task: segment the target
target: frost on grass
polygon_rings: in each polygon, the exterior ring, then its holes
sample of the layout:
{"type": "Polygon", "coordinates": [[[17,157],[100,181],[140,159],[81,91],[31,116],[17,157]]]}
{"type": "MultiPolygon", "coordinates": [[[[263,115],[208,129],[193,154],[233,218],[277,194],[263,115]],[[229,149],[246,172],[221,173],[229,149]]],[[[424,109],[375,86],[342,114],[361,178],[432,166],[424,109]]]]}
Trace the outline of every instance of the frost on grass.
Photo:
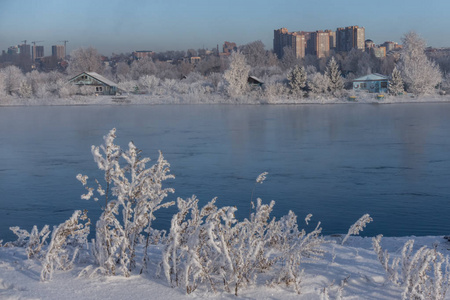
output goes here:
{"type": "Polygon", "coordinates": [[[437,251],[436,247],[431,249],[424,246],[419,249],[413,254],[414,239],[407,241],[403,247],[401,253],[401,257],[394,258],[391,262],[389,252],[382,250],[381,243],[382,234],[372,239],[374,251],[377,255],[380,262],[386,272],[388,279],[394,284],[403,288],[402,297],[403,300],[412,299],[426,299],[443,300],[450,285],[450,267],[448,257],[437,251]]]}
{"type": "Polygon", "coordinates": [[[14,227],[10,227],[10,230],[19,238],[15,241],[10,243],[6,243],[5,246],[10,246],[27,247],[27,255],[29,259],[34,258],[39,258],[42,253],[41,252],[42,248],[46,241],[50,233],[48,224],[44,226],[41,231],[38,230],[36,225],[34,225],[31,232],[27,232],[27,231],[16,226],[14,227]]]}
{"type": "Polygon", "coordinates": [[[342,241],[342,245],[345,243],[350,236],[351,235],[357,235],[365,228],[367,224],[373,221],[369,214],[365,214],[356,222],[350,227],[348,232],[342,241]]]}

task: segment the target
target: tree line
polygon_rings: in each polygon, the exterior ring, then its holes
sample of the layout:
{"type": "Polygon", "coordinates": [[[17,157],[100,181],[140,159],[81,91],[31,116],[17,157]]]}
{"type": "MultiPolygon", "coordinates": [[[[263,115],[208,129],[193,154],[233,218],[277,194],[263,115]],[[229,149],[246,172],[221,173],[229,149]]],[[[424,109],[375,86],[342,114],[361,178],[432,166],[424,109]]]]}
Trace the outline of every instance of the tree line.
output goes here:
{"type": "Polygon", "coordinates": [[[67,80],[82,72],[95,72],[117,83],[120,89],[127,92],[137,92],[157,96],[189,95],[193,97],[207,97],[213,94],[232,99],[265,99],[269,102],[279,99],[293,100],[306,97],[315,98],[345,97],[351,88],[353,79],[372,73],[380,73],[390,77],[390,94],[396,95],[406,92],[418,95],[437,93],[437,87],[444,90],[450,88],[450,78],[446,75],[450,65],[450,56],[439,52],[426,52],[426,43],[416,32],[408,32],[402,39],[404,49],[382,58],[377,58],[372,54],[355,49],[345,53],[334,53],[325,59],[309,55],[298,59],[290,48],[285,49],[283,58],[279,60],[272,51],[266,50],[262,41],[255,41],[241,46],[227,58],[215,54],[209,55],[200,51],[190,50],[186,53],[182,51],[171,51],[136,60],[123,59],[113,64],[105,64],[101,56],[95,48],[80,48],[73,51],[70,56],[68,68],[63,72],[39,72],[35,70],[25,73],[17,66],[10,66],[0,69],[0,95],[26,98],[69,97],[77,94],[88,95],[91,91],[71,85],[67,80]],[[262,87],[253,88],[246,82],[251,74],[265,83],[262,87]],[[180,59],[184,56],[192,56],[201,54],[203,59],[196,63],[180,59]],[[170,62],[166,59],[175,59],[170,62]]]}

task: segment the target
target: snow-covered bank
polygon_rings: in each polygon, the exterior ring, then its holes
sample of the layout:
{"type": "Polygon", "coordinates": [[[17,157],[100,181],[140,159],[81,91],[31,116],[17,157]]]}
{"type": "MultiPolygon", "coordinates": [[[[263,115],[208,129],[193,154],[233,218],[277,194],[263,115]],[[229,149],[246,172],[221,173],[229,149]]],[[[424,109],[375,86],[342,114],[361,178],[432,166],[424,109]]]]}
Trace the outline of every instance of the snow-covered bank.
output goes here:
{"type": "Polygon", "coordinates": [[[356,100],[350,100],[347,98],[328,98],[324,97],[310,98],[294,98],[290,97],[270,98],[260,98],[252,96],[234,99],[224,97],[218,94],[210,94],[201,96],[197,95],[169,95],[165,96],[149,95],[139,95],[132,94],[125,96],[74,96],[66,98],[22,98],[9,96],[0,98],[0,106],[22,106],[81,105],[140,105],[179,104],[252,104],[260,105],[261,104],[350,104],[358,103],[367,104],[384,104],[407,103],[435,103],[450,102],[450,95],[441,95],[421,96],[417,97],[409,95],[399,96],[395,97],[389,96],[379,99],[375,95],[367,94],[363,94],[356,96],[356,100]]]}
{"type": "MultiPolygon", "coordinates": [[[[325,237],[331,243],[327,243],[322,246],[326,253],[324,258],[315,263],[305,263],[301,265],[305,272],[301,286],[302,290],[299,296],[292,288],[281,285],[272,287],[266,285],[264,276],[259,276],[257,285],[242,289],[238,297],[231,293],[219,292],[215,294],[201,289],[196,290],[193,294],[187,295],[179,288],[172,288],[163,277],[159,278],[155,276],[157,265],[161,258],[162,246],[153,246],[150,250],[150,262],[147,274],[139,275],[139,269],[128,278],[117,276],[105,277],[100,275],[89,278],[83,275],[79,275],[89,262],[79,263],[70,271],[56,271],[52,281],[44,283],[40,281],[39,276],[42,266],[39,260],[27,259],[26,249],[17,247],[0,247],[0,298],[5,300],[20,299],[191,299],[195,298],[220,299],[328,299],[324,297],[324,291],[328,291],[329,299],[338,299],[341,284],[343,280],[342,299],[401,299],[402,289],[392,284],[387,278],[385,273],[372,248],[372,238],[350,237],[344,246],[339,244],[343,236],[325,237]]],[[[436,245],[439,252],[447,255],[450,245],[443,237],[432,237],[394,237],[382,239],[382,246],[394,257],[400,257],[402,248],[405,242],[411,238],[415,240],[414,251],[425,245],[431,248],[436,245]]],[[[450,299],[449,295],[444,299],[450,299]]]]}

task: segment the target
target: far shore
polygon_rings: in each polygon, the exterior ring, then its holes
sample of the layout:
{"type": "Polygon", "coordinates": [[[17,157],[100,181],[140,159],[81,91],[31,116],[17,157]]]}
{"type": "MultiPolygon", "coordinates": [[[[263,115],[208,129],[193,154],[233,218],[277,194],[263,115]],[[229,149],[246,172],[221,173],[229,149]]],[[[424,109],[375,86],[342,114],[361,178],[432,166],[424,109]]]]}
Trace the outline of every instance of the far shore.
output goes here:
{"type": "Polygon", "coordinates": [[[411,103],[441,103],[450,102],[450,95],[433,95],[415,96],[411,95],[393,96],[386,96],[379,98],[373,94],[358,95],[353,99],[349,97],[335,98],[317,97],[319,98],[291,98],[283,97],[275,99],[249,97],[243,96],[239,98],[227,98],[221,95],[215,94],[206,94],[201,97],[187,94],[181,95],[150,95],[146,94],[140,95],[130,94],[119,96],[83,96],[79,95],[66,98],[51,97],[49,98],[23,98],[10,96],[4,97],[0,97],[0,106],[57,106],[66,105],[70,106],[81,105],[153,105],[176,104],[211,104],[252,105],[262,105],[266,104],[273,105],[300,104],[384,104],[411,103]]]}

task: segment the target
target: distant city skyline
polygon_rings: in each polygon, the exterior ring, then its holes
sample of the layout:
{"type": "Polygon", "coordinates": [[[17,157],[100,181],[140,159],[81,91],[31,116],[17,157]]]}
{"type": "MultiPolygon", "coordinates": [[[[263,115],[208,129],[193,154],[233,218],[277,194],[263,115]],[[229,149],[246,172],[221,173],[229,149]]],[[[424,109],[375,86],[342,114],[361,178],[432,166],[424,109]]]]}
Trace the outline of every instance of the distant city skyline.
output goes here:
{"type": "Polygon", "coordinates": [[[64,45],[62,41],[67,40],[67,55],[76,48],[93,46],[101,53],[108,56],[112,53],[130,53],[136,50],[151,50],[157,52],[172,50],[180,50],[221,47],[225,41],[235,42],[238,46],[261,39],[268,50],[273,48],[273,30],[284,27],[292,31],[336,30],[336,28],[357,25],[365,28],[366,39],[370,39],[379,44],[389,41],[401,42],[401,37],[412,29],[425,39],[429,47],[450,47],[450,20],[447,16],[450,6],[450,1],[397,0],[393,1],[381,0],[374,2],[323,0],[318,4],[311,1],[285,0],[276,1],[260,0],[235,1],[177,0],[132,1],[102,0],[80,0],[76,1],[60,0],[49,0],[35,1],[31,0],[11,1],[0,0],[0,50],[6,50],[11,46],[22,44],[25,39],[29,45],[33,41],[43,41],[36,44],[45,47],[45,55],[50,57],[52,45],[64,45]]]}

